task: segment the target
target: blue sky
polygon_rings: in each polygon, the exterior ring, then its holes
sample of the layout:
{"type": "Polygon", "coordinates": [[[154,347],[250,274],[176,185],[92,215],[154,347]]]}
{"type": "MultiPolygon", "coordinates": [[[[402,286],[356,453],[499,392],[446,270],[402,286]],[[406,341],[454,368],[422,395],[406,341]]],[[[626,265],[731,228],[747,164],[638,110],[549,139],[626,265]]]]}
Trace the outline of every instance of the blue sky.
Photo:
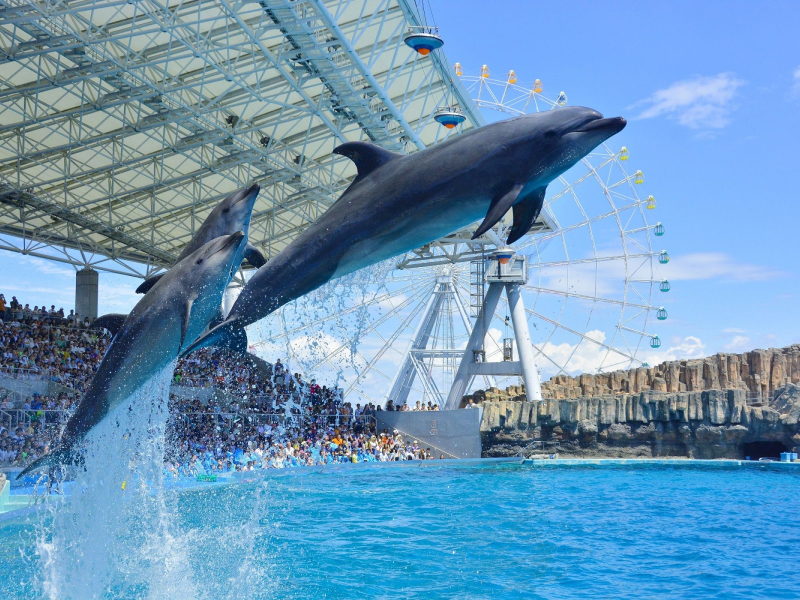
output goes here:
{"type": "Polygon", "coordinates": [[[625,115],[630,125],[614,139],[631,150],[631,164],[645,172],[644,192],[659,199],[655,219],[663,221],[668,233],[659,241],[673,258],[661,272],[674,284],[671,292],[662,299],[671,317],[654,328],[665,342],[658,356],[696,356],[726,351],[785,345],[800,341],[798,310],[800,263],[797,250],[800,195],[795,178],[800,160],[800,49],[796,40],[800,6],[793,2],[605,2],[550,3],[508,0],[491,5],[452,0],[430,1],[451,62],[460,61],[465,73],[477,74],[482,64],[489,65],[493,78],[514,69],[521,84],[540,78],[551,98],[566,90],[570,104],[591,106],[608,116],[625,115]]]}
{"type": "MultiPolygon", "coordinates": [[[[539,3],[507,0],[494,4],[456,0],[432,0],[431,4],[450,62],[461,62],[465,72],[476,74],[483,63],[499,78],[514,68],[522,85],[540,77],[550,98],[564,89],[571,104],[587,105],[609,115],[625,115],[630,124],[614,141],[629,148],[632,166],[645,172],[644,195],[655,194],[659,204],[652,219],[664,222],[668,233],[657,241],[673,258],[660,274],[672,281],[672,292],[657,299],[669,309],[670,319],[651,328],[664,341],[661,351],[648,354],[648,361],[790,344],[800,341],[800,323],[796,308],[800,293],[797,241],[800,193],[794,178],[800,155],[800,49],[796,37],[800,5],[792,2],[672,2],[668,3],[604,2],[539,3]]],[[[74,272],[67,267],[5,252],[3,292],[34,304],[55,302],[69,309],[74,301],[74,272]]],[[[100,312],[128,311],[136,300],[134,279],[102,274],[100,312]]]]}

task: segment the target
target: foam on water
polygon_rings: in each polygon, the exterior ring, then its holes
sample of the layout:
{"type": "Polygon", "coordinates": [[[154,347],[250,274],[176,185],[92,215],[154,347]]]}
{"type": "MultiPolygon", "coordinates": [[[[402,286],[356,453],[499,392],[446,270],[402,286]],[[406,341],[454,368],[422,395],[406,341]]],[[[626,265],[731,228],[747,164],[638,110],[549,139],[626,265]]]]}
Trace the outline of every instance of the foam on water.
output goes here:
{"type": "Polygon", "coordinates": [[[174,365],[170,365],[134,395],[115,409],[87,437],[85,449],[85,469],[78,469],[70,501],[49,504],[36,529],[37,588],[45,597],[54,599],[123,598],[179,599],[245,597],[250,584],[262,580],[261,573],[246,558],[251,555],[257,518],[262,505],[260,497],[253,507],[252,518],[234,527],[236,531],[211,531],[201,525],[188,529],[181,527],[176,495],[165,491],[163,469],[169,391],[174,365]],[[230,565],[232,584],[210,586],[202,580],[203,565],[194,560],[197,549],[208,543],[210,535],[233,541],[227,551],[234,550],[240,561],[230,565]]]}

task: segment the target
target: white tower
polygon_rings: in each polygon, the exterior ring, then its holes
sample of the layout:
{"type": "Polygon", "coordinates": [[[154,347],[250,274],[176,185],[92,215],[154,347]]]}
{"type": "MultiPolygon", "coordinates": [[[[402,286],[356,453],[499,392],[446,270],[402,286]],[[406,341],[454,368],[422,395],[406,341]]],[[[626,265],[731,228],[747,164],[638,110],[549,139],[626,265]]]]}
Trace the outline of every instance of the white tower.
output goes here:
{"type": "Polygon", "coordinates": [[[539,373],[536,365],[520,287],[527,282],[527,259],[523,256],[516,256],[513,249],[506,247],[494,251],[487,260],[486,281],[489,285],[481,311],[477,318],[445,405],[444,409],[457,409],[473,378],[478,375],[489,376],[506,376],[517,375],[523,377],[528,401],[541,401],[542,397],[539,373]],[[484,362],[484,342],[486,333],[504,288],[508,300],[519,359],[499,362],[484,362]]]}

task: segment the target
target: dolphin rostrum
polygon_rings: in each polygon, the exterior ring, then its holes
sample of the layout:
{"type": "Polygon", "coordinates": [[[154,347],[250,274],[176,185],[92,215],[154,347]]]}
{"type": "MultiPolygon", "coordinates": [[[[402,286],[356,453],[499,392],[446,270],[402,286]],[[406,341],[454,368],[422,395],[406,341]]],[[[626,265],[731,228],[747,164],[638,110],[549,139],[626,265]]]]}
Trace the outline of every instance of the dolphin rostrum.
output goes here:
{"type": "MultiPolygon", "coordinates": [[[[250,187],[237,190],[222,201],[211,211],[193,237],[176,260],[176,264],[208,242],[218,237],[232,234],[238,231],[243,231],[247,237],[254,204],[260,190],[259,185],[255,184],[250,187]]],[[[266,260],[261,252],[254,246],[248,243],[242,245],[236,268],[245,259],[254,267],[259,268],[265,264],[266,260]]],[[[136,293],[146,293],[164,274],[160,274],[147,279],[136,289],[136,293]]],[[[100,325],[106,327],[104,323],[100,325]]]]}
{"type": "Polygon", "coordinates": [[[218,314],[224,291],[229,282],[231,270],[237,267],[235,259],[244,244],[244,232],[239,232],[210,241],[172,267],[137,304],[125,320],[107,351],[90,385],[75,412],[68,421],[56,448],[27,467],[20,474],[60,464],[65,465],[78,459],[77,447],[89,431],[107,416],[110,411],[143,386],[148,380],[168,366],[212,321],[218,314]]]}
{"type": "Polygon", "coordinates": [[[527,233],[542,209],[547,185],[627,125],[623,117],[607,118],[589,108],[571,107],[509,119],[478,128],[416,153],[404,157],[363,142],[348,142],[333,150],[351,159],[357,166],[358,176],[338,200],[321,217],[254,274],[240,294],[225,321],[203,334],[187,352],[210,345],[228,346],[241,351],[248,345],[243,327],[262,318],[287,303],[336,278],[427,244],[483,218],[474,238],[482,234],[498,222],[508,210],[513,210],[513,223],[507,242],[512,243],[527,233]]]}

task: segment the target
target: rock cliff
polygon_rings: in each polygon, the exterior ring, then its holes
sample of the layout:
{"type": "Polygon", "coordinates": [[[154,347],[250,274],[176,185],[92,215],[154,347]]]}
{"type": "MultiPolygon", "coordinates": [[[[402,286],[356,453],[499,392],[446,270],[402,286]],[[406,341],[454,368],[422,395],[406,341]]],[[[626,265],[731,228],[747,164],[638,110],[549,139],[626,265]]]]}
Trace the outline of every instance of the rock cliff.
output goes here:
{"type": "Polygon", "coordinates": [[[508,400],[483,401],[482,432],[485,456],[505,456],[540,451],[543,441],[545,451],[551,451],[557,441],[559,455],[588,456],[684,456],[696,458],[743,458],[749,454],[756,458],[800,448],[800,386],[789,383],[777,389],[769,401],[752,401],[744,389],[692,391],[672,393],[649,391],[631,394],[546,400],[542,403],[508,400]]]}
{"type": "MultiPolygon", "coordinates": [[[[766,398],[787,383],[800,383],[800,344],[783,348],[758,349],[742,354],[718,354],[701,359],[669,361],[654,367],[647,367],[597,374],[584,374],[576,376],[559,375],[542,384],[543,397],[557,399],[601,396],[611,394],[634,394],[648,390],[671,393],[726,389],[741,389],[766,398]]],[[[519,388],[512,388],[513,392],[523,393],[519,388]]]]}

